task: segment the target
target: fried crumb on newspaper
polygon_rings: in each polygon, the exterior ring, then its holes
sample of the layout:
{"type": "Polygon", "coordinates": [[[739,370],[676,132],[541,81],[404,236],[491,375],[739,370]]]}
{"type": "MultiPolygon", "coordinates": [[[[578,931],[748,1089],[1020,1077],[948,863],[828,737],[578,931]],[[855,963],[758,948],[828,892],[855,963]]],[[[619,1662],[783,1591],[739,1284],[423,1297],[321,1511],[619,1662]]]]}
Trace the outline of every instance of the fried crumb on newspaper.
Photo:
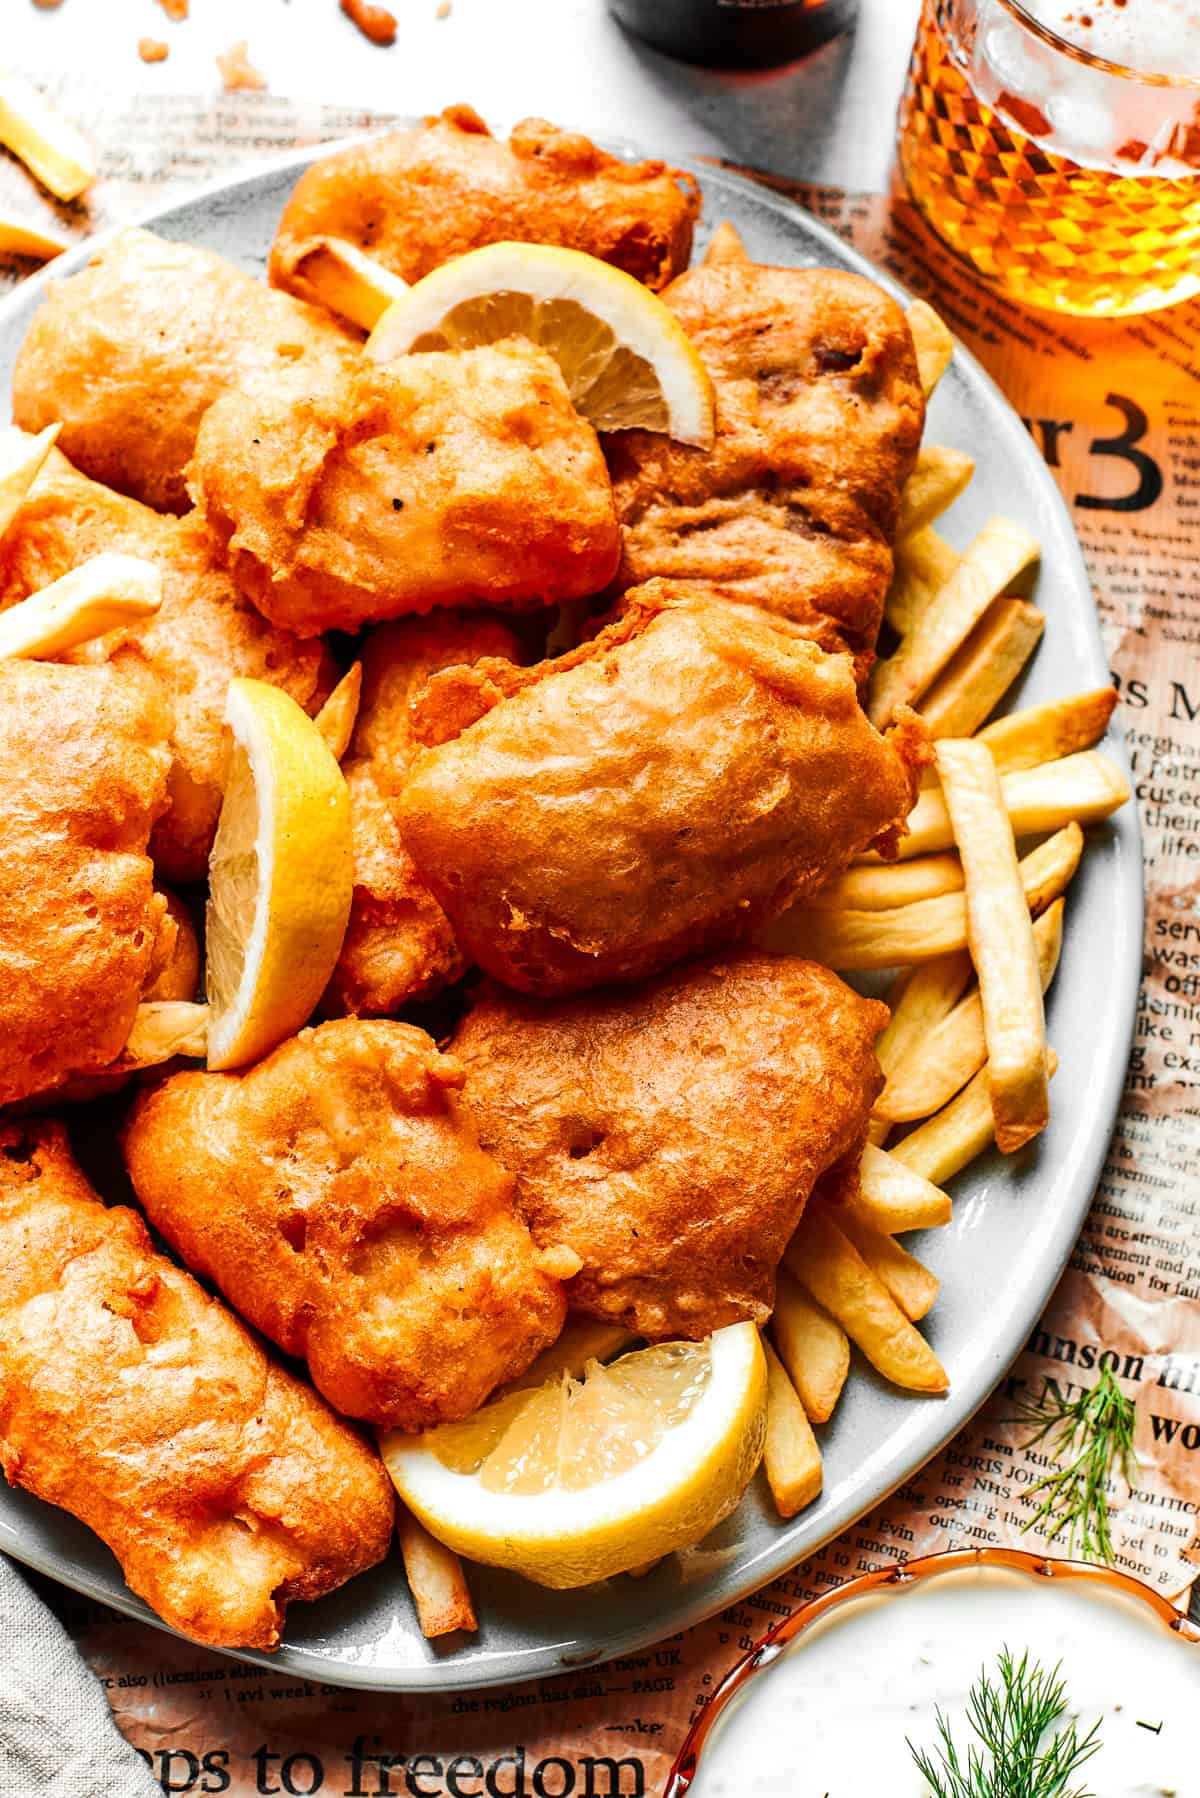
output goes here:
{"type": "Polygon", "coordinates": [[[265,90],[267,86],[266,78],[249,59],[247,40],[240,40],[231,46],[226,52],[219,54],[216,59],[224,90],[230,92],[245,90],[265,90]]]}

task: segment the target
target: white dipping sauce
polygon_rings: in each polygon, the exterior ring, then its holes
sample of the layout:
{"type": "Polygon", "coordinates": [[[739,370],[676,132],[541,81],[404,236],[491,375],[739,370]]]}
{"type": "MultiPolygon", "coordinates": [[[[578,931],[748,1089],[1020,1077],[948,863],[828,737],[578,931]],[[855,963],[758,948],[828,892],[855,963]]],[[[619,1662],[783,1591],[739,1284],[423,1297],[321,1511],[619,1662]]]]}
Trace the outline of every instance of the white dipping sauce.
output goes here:
{"type": "Polygon", "coordinates": [[[1067,1705],[1064,1721],[1078,1720],[1080,1737],[1099,1717],[1102,1746],[1072,1783],[1106,1798],[1196,1798],[1200,1793],[1200,1647],[1176,1636],[1144,1603],[1085,1581],[979,1567],[933,1575],[846,1603],[801,1634],[772,1665],[754,1674],[719,1719],[700,1756],[693,1798],[924,1798],[929,1790],[912,1760],[905,1739],[927,1752],[936,1745],[935,1705],[948,1715],[964,1766],[966,1745],[974,1740],[965,1721],[965,1698],[982,1668],[995,1680],[999,1652],[1006,1646],[1018,1660],[1025,1649],[1049,1671],[1060,1661],[1067,1705]]]}

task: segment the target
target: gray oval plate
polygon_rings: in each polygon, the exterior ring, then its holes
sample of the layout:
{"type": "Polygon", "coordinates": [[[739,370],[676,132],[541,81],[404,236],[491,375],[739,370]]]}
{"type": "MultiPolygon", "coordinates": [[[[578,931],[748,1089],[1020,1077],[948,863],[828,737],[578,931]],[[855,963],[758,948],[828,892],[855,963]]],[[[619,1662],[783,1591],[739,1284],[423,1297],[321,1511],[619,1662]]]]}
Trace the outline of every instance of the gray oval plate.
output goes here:
{"type": "MultiPolygon", "coordinates": [[[[1142,941],[1142,870],[1138,825],[1132,805],[1093,837],[1068,904],[1068,944],[1049,1004],[1050,1034],[1060,1057],[1050,1126],[1035,1149],[1003,1163],[993,1154],[954,1182],[955,1221],[924,1238],[919,1252],[944,1283],[926,1332],[952,1377],[945,1400],[912,1398],[885,1384],[859,1358],[833,1422],[821,1432],[826,1481],[820,1500],[792,1521],[780,1522],[760,1479],[690,1571],[672,1557],[648,1577],[559,1594],[483,1568],[470,1571],[481,1631],[455,1652],[433,1649],[418,1632],[398,1556],[318,1604],[292,1607],[283,1646],[274,1656],[241,1655],[318,1680],[385,1690],[476,1687],[548,1675],[644,1647],[729,1605],[813,1552],[875,1505],[924,1464],[976,1411],[1017,1355],[1058,1279],[1085,1216],[1117,1113],[1135,1013],[1142,941]]],[[[960,349],[932,401],[929,439],[963,447],[976,458],[976,476],[946,524],[961,545],[996,511],[1013,515],[1038,533],[1044,548],[1039,600],[1048,613],[1045,639],[1022,686],[1022,704],[1106,683],[1109,677],[1085,565],[1063,501],[1019,419],[978,364],[960,349]]],[[[704,163],[675,159],[692,168],[705,194],[701,245],[720,220],[732,219],[756,260],[785,264],[843,266],[871,276],[903,298],[892,282],[794,204],[704,163]]],[[[284,199],[313,153],[207,190],[143,221],[168,237],[205,245],[260,274],[284,199]]],[[[0,1549],[95,1599],[153,1623],[158,1620],[125,1586],[113,1558],[92,1534],[66,1514],[5,1486],[0,1492],[0,1549]]],[[[27,281],[0,309],[0,377],[7,392],[13,358],[47,277],[27,281]]],[[[54,264],[55,278],[80,267],[91,251],[88,245],[54,264]]],[[[1123,746],[1114,738],[1108,751],[1123,762],[1123,746]]]]}

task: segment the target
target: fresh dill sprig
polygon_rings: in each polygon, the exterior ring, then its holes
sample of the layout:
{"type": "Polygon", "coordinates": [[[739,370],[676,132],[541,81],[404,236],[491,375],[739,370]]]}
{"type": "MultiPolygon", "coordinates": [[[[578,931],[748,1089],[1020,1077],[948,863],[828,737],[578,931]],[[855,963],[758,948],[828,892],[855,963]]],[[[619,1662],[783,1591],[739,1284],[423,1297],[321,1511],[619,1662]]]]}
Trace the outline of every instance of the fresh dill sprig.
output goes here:
{"type": "Polygon", "coordinates": [[[1110,1371],[1105,1368],[1096,1386],[1076,1400],[1066,1400],[1047,1377],[1037,1403],[1019,1402],[1016,1420],[1036,1426],[1023,1446],[1027,1450],[1046,1439],[1049,1451],[1060,1464],[1028,1489],[1028,1497],[1044,1494],[1037,1512],[1023,1524],[1023,1532],[1045,1523],[1047,1541],[1052,1543],[1067,1529],[1067,1554],[1113,1565],[1114,1553],[1109,1528],[1108,1483],[1115,1470],[1132,1487],[1139,1468],[1133,1445],[1135,1406],[1121,1390],[1110,1371]]]}
{"type": "Polygon", "coordinates": [[[1058,1731],[1042,1750],[1042,1738],[1062,1719],[1068,1704],[1059,1665],[1048,1673],[1025,1651],[1016,1662],[1007,1647],[999,1655],[999,1680],[994,1682],[983,1668],[967,1698],[967,1721],[978,1742],[968,1745],[964,1767],[945,1714],[937,1707],[935,1714],[939,1742],[932,1752],[919,1751],[909,1740],[906,1745],[934,1798],[1090,1798],[1084,1786],[1067,1787],[1067,1782],[1100,1748],[1098,1719],[1081,1739],[1074,1721],[1058,1731]]]}

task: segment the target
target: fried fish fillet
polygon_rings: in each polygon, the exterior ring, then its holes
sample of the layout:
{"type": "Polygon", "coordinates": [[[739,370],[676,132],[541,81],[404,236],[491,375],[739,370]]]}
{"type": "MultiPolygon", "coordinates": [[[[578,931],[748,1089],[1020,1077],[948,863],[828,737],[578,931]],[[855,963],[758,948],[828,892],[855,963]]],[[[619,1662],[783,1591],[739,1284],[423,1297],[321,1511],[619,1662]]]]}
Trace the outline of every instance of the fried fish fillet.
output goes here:
{"type": "Polygon", "coordinates": [[[518,660],[517,638],[498,615],[444,611],[381,625],[368,634],[361,650],[362,690],[354,735],[343,768],[350,795],[354,861],[354,891],[349,924],[322,1009],[332,1015],[386,1016],[460,978],[467,967],[445,913],[417,873],[400,838],[394,807],[422,746],[413,736],[409,715],[409,699],[431,673],[453,664],[469,664],[483,657],[518,660]]]}
{"type": "Polygon", "coordinates": [[[664,294],[713,377],[717,399],[717,436],[711,450],[689,448],[645,431],[620,434],[606,442],[624,541],[619,583],[627,588],[657,576],[709,583],[718,592],[790,617],[828,651],[849,650],[862,677],[870,667],[892,569],[891,549],[901,488],[914,466],[923,427],[924,403],[911,336],[899,306],[870,280],[834,269],[770,269],[736,256],[700,266],[679,277],[664,294]]]}
{"type": "Polygon", "coordinates": [[[162,894],[155,892],[147,838],[165,803],[170,756],[166,746],[167,720],[154,683],[129,651],[118,666],[82,668],[0,659],[0,1055],[0,1105],[56,1088],[73,1076],[96,1073],[117,1058],[132,1027],[138,1003],[170,956],[176,933],[162,894]]]}
{"type": "Polygon", "coordinates": [[[485,1144],[516,1174],[518,1204],[538,1242],[565,1243],[585,1264],[566,1289],[571,1306],[651,1337],[698,1336],[744,1318],[763,1323],[773,1306],[775,1271],[815,1181],[834,1163],[861,1151],[872,1103],[883,1085],[873,1043],[888,1017],[886,1007],[857,995],[825,967],[797,959],[742,952],[684,967],[636,989],[544,1003],[488,987],[460,1027],[452,1048],[467,1070],[466,1092],[485,1144]]]}
{"type": "Polygon", "coordinates": [[[356,353],[355,340],[327,314],[273,290],[207,249],[167,241],[137,228],[124,230],[99,250],[85,269],[61,282],[52,281],[22,343],[12,375],[14,422],[33,432],[61,419],[60,447],[86,474],[159,510],[181,512],[189,509],[184,477],[201,417],[218,394],[253,377],[290,369],[316,378],[356,353]]]}
{"type": "Polygon", "coordinates": [[[246,1328],[152,1245],[140,1217],[125,1207],[105,1208],[76,1165],[60,1123],[34,1121],[0,1127],[0,1459],[9,1482],[74,1514],[98,1534],[117,1557],[127,1582],[168,1624],[199,1641],[219,1646],[275,1647],[290,1600],[318,1598],[385,1557],[389,1544],[394,1502],[383,1466],[355,1431],[332,1414],[307,1386],[268,1360],[246,1328]]]}
{"type": "Polygon", "coordinates": [[[266,622],[234,585],[220,563],[211,537],[199,517],[168,518],[83,476],[54,450],[20,511],[0,541],[0,609],[25,598],[99,552],[112,551],[135,555],[156,563],[163,576],[163,602],[156,614],[73,651],[72,661],[99,661],[134,640],[159,681],[170,711],[169,732],[174,758],[168,784],[170,808],[154,828],[150,851],[167,879],[193,880],[203,878],[220,808],[224,754],[222,732],[228,682],[235,676],[252,677],[284,689],[303,706],[315,710],[327,675],[322,645],[316,640],[304,642],[266,622]]]}
{"type": "MultiPolygon", "coordinates": [[[[831,877],[869,844],[888,849],[912,805],[916,772],[927,755],[920,726],[910,718],[885,741],[860,710],[849,658],[824,656],[794,625],[752,608],[710,603],[703,593],[653,582],[597,638],[555,663],[508,672],[510,693],[458,736],[426,752],[398,802],[402,837],[420,873],[448,914],[463,951],[486,971],[520,991],[553,995],[642,978],[688,955],[737,939],[831,877]]],[[[454,704],[456,675],[452,670],[428,683],[422,716],[454,704]]],[[[487,664],[466,673],[477,685],[487,664]]]]}
{"type": "Polygon", "coordinates": [[[305,299],[317,298],[305,283],[304,258],[328,236],[349,241],[410,283],[465,251],[499,241],[527,241],[581,250],[613,264],[657,290],[687,267],[700,198],[694,177],[655,161],[626,163],[597,148],[587,139],[535,118],[519,122],[507,143],[494,138],[473,109],[459,104],[415,128],[382,135],[319,159],[302,175],[285,208],[271,254],[270,280],[305,299]]]}
{"type": "Polygon", "coordinates": [[[380,1424],[415,1430],[467,1415],[483,1403],[497,1384],[520,1373],[562,1330],[565,1300],[514,1207],[512,1177],[479,1147],[474,1122],[461,1100],[462,1071],[424,1032],[401,1023],[340,1020],[307,1030],[245,1073],[182,1073],[139,1099],[124,1137],[128,1171],[149,1219],[194,1271],[215,1281],[243,1316],[290,1354],[306,1357],[316,1387],[339,1411],[380,1424]]]}
{"type": "Polygon", "coordinates": [[[466,351],[406,356],[384,367],[363,362],[322,381],[261,383],[231,391],[210,408],[200,429],[189,484],[224,547],[231,573],[267,618],[304,635],[446,606],[480,604],[527,606],[589,595],[610,581],[619,558],[619,534],[606,467],[594,431],[574,410],[559,368],[545,352],[520,339],[466,351]]]}

